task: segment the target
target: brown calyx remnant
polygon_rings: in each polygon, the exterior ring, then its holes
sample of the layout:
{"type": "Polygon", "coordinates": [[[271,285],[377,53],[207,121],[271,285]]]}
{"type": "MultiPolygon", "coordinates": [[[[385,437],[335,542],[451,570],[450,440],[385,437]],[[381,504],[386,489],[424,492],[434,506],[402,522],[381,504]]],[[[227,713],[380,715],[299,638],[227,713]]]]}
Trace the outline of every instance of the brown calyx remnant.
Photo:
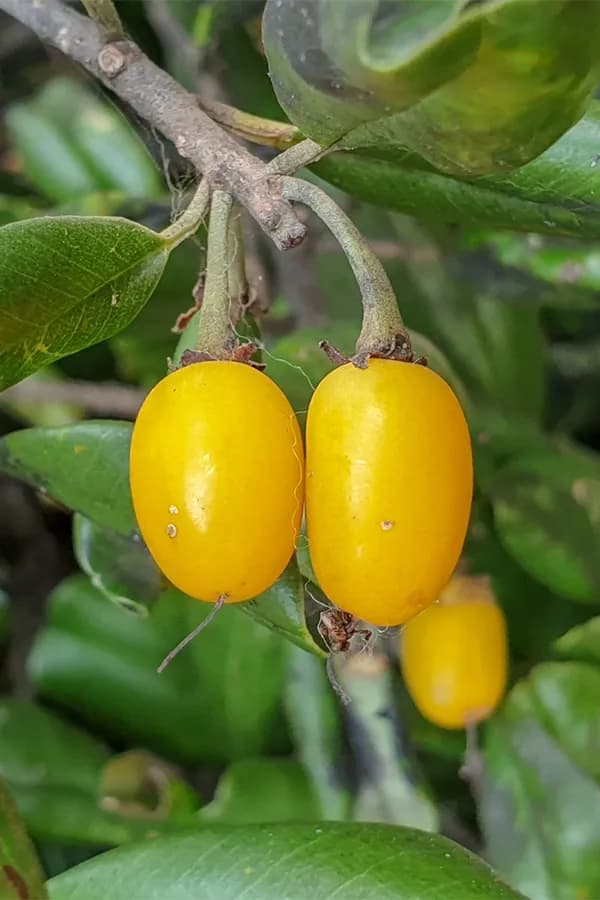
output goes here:
{"type": "Polygon", "coordinates": [[[260,349],[255,343],[248,342],[243,344],[239,344],[232,348],[230,352],[221,356],[217,356],[208,352],[189,349],[184,352],[181,357],[180,365],[172,367],[173,369],[180,368],[193,364],[209,361],[228,361],[241,363],[249,365],[261,371],[265,370],[265,364],[256,360],[252,360],[252,356],[260,349]]]}
{"type": "Polygon", "coordinates": [[[367,368],[369,358],[378,358],[387,359],[427,366],[428,362],[425,356],[415,357],[410,341],[406,335],[397,335],[397,340],[391,348],[385,351],[370,350],[358,352],[354,356],[349,357],[342,353],[327,340],[320,341],[319,346],[325,353],[332,363],[337,366],[350,363],[361,369],[367,368]]]}

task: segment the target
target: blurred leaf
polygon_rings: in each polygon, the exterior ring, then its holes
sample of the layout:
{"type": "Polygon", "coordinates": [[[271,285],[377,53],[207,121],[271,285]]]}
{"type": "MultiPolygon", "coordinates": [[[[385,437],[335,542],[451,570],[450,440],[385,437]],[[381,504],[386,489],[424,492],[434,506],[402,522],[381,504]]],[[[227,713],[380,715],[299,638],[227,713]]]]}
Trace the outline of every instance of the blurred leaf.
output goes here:
{"type": "Polygon", "coordinates": [[[268,0],[264,17],[264,39],[276,94],[290,118],[308,136],[326,145],[339,141],[345,149],[368,148],[417,152],[437,169],[459,175],[481,175],[518,168],[548,148],[581,117],[595,87],[598,71],[595,47],[600,29],[599,12],[588,3],[553,3],[551,16],[544,0],[474,4],[450,2],[433,4],[411,3],[395,4],[307,0],[301,6],[268,0]]]}
{"type": "Polygon", "coordinates": [[[105,339],[120,331],[137,315],[158,283],[170,249],[158,234],[131,221],[114,218],[45,217],[7,225],[0,229],[0,342],[5,350],[0,375],[0,387],[6,387],[54,361],[105,339]]]}
{"type": "Polygon", "coordinates": [[[195,241],[186,241],[174,250],[170,256],[159,284],[141,313],[130,326],[111,339],[110,343],[116,357],[120,374],[126,380],[134,380],[150,388],[167,373],[167,357],[173,357],[178,337],[172,331],[178,316],[193,305],[192,290],[204,265],[204,253],[195,241]]]}
{"type": "Polygon", "coordinates": [[[144,146],[127,121],[112,103],[103,100],[77,82],[66,78],[57,78],[44,85],[34,102],[35,108],[63,128],[97,179],[99,187],[121,191],[128,195],[146,198],[156,197],[161,192],[161,183],[156,166],[144,146]]]}
{"type": "Polygon", "coordinates": [[[73,520],[75,556],[82,570],[89,576],[91,581],[107,598],[121,607],[137,615],[146,616],[149,608],[158,598],[161,587],[161,575],[145,547],[137,535],[127,537],[115,531],[98,525],[89,519],[76,513],[73,520]]]}
{"type": "MultiPolygon", "coordinates": [[[[171,800],[177,781],[161,770],[154,786],[156,809],[118,801],[113,777],[111,803],[106,802],[106,774],[115,764],[105,746],[84,732],[39,707],[27,702],[5,699],[0,704],[0,773],[6,780],[28,827],[35,838],[71,844],[98,845],[114,845],[154,835],[170,826],[169,820],[175,811],[171,800]]],[[[153,761],[155,773],[160,763],[153,761]]],[[[188,820],[193,809],[187,808],[188,820]]]]}
{"type": "Polygon", "coordinates": [[[9,108],[6,115],[10,136],[23,158],[26,174],[34,185],[51,199],[60,202],[100,190],[119,190],[132,196],[153,197],[159,193],[161,185],[156,167],[138,137],[115,107],[74,81],[66,78],[56,78],[47,83],[33,100],[26,104],[17,104],[9,108]]]}
{"type": "Polygon", "coordinates": [[[600,590],[600,559],[598,555],[598,529],[591,520],[586,510],[565,490],[551,484],[538,475],[527,476],[507,470],[498,476],[491,489],[497,533],[508,552],[535,578],[556,593],[580,602],[597,602],[600,590]]]}
{"type": "Polygon", "coordinates": [[[230,765],[220,779],[213,800],[199,811],[198,818],[205,824],[220,823],[231,825],[240,825],[250,823],[308,821],[319,820],[319,806],[308,776],[298,763],[287,759],[256,758],[239,760],[230,765]]]}
{"type": "Polygon", "coordinates": [[[45,878],[28,835],[16,809],[12,798],[0,780],[0,896],[7,898],[22,898],[33,897],[37,900],[44,900],[48,896],[44,884],[45,878]]]}
{"type": "Polygon", "coordinates": [[[33,428],[10,433],[0,440],[0,470],[24,481],[68,507],[87,516],[100,525],[111,528],[123,535],[130,535],[137,530],[130,496],[128,478],[129,445],[132,427],[130,423],[110,421],[92,421],[61,428],[33,428]]]}
{"type": "MultiPolygon", "coordinates": [[[[8,408],[20,419],[31,425],[45,427],[58,427],[71,423],[75,420],[82,418],[83,413],[81,409],[71,403],[56,401],[44,402],[11,400],[10,393],[0,392],[0,405],[8,408]]],[[[40,385],[43,389],[44,384],[60,381],[64,376],[56,366],[49,366],[28,377],[25,381],[28,385],[40,385]]]]}
{"type": "Polygon", "coordinates": [[[60,203],[95,191],[98,187],[97,180],[77,151],[69,138],[56,123],[29,105],[20,103],[7,108],[5,115],[5,119],[11,140],[21,155],[25,174],[32,185],[50,200],[60,203]]]}
{"type": "Polygon", "coordinates": [[[506,176],[489,176],[470,181],[451,177],[432,170],[416,156],[405,154],[391,160],[355,152],[332,154],[313,166],[314,171],[337,187],[365,201],[436,223],[463,224],[575,237],[594,238],[600,236],[600,208],[598,204],[600,173],[598,148],[600,137],[600,102],[593,102],[584,118],[538,158],[506,176]]]}
{"type": "Polygon", "coordinates": [[[588,620],[583,624],[575,626],[559,638],[555,643],[555,648],[560,656],[579,661],[600,664],[600,616],[588,620]]]}
{"type": "Polygon", "coordinates": [[[270,749],[268,733],[277,717],[284,676],[284,646],[276,634],[242,616],[230,606],[221,610],[207,632],[187,646],[160,676],[155,669],[165,655],[210,612],[212,607],[171,590],[163,592],[146,620],[128,615],[101,595],[82,575],[63,582],[51,596],[47,624],[36,643],[29,662],[31,674],[41,693],[122,739],[138,743],[167,756],[189,762],[204,760],[220,762],[259,754],[270,749]]]}
{"type": "Polygon", "coordinates": [[[197,810],[199,803],[197,795],[179,776],[175,768],[144,750],[131,750],[110,758],[103,769],[99,792],[102,807],[129,818],[136,818],[159,823],[168,818],[171,822],[191,824],[191,814],[197,810]]]}
{"type": "Polygon", "coordinates": [[[398,825],[408,825],[435,832],[439,827],[439,815],[436,807],[418,776],[408,750],[407,739],[396,711],[394,686],[389,661],[383,654],[362,655],[336,660],[336,674],[342,688],[350,700],[346,710],[349,737],[357,759],[360,776],[354,810],[354,819],[360,821],[382,822],[398,825]]]}
{"type": "Polygon", "coordinates": [[[316,897],[330,897],[337,891],[349,900],[371,899],[375,882],[378,900],[484,900],[516,900],[520,896],[498,880],[486,864],[446,838],[399,827],[321,822],[316,825],[275,824],[230,827],[212,826],[170,838],[160,838],[146,846],[134,845],[101,855],[49,881],[50,900],[69,900],[84,893],[86,900],[105,900],[108,886],[133,900],[147,900],[151,897],[167,897],[171,900],[203,900],[213,896],[228,900],[243,896],[249,900],[305,900],[307,892],[316,897]],[[310,859],[310,884],[307,880],[307,852],[310,859]]]}
{"type": "Polygon", "coordinates": [[[502,411],[535,420],[540,419],[544,394],[544,350],[539,308],[511,305],[483,295],[473,295],[462,283],[457,284],[440,249],[422,228],[398,216],[393,216],[396,238],[400,240],[406,257],[406,272],[418,288],[418,292],[402,292],[402,310],[411,326],[429,337],[447,358],[440,361],[425,348],[425,355],[431,355],[433,368],[448,379],[463,400],[465,391],[458,379],[462,379],[470,396],[481,403],[485,402],[502,411]]]}
{"type": "Polygon", "coordinates": [[[596,897],[600,892],[600,872],[597,861],[600,850],[600,785],[585,769],[591,765],[597,772],[599,721],[598,702],[598,670],[582,664],[556,663],[537,666],[530,678],[515,687],[501,710],[486,727],[485,753],[486,771],[479,802],[479,813],[490,859],[515,886],[537,900],[564,900],[575,897],[596,897]]]}
{"type": "Polygon", "coordinates": [[[565,598],[554,593],[529,574],[507,551],[499,540],[494,527],[492,512],[487,503],[479,499],[474,504],[467,544],[463,555],[470,573],[491,576],[495,596],[503,608],[507,620],[510,652],[513,663],[529,665],[551,655],[554,642],[568,629],[589,617],[589,608],[585,605],[565,602],[565,598]]]}
{"type": "Polygon", "coordinates": [[[319,814],[315,817],[330,820],[344,820],[349,817],[351,796],[348,786],[344,784],[340,764],[343,749],[342,726],[339,710],[323,662],[296,647],[288,647],[288,666],[284,699],[286,713],[296,752],[318,800],[319,814]]]}
{"type": "Polygon", "coordinates": [[[467,250],[486,248],[503,267],[517,269],[551,285],[565,288],[576,287],[591,292],[588,303],[591,308],[597,305],[596,293],[600,290],[600,253],[595,246],[587,246],[575,241],[546,238],[539,235],[526,235],[489,231],[481,231],[462,234],[461,246],[467,250]]]}

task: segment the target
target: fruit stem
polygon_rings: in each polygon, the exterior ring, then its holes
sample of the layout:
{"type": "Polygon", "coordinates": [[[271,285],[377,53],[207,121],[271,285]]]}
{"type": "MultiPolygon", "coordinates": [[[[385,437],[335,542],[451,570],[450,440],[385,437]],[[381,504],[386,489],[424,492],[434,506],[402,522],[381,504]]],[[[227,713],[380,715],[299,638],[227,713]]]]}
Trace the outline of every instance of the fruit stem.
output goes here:
{"type": "Polygon", "coordinates": [[[208,236],[206,274],[202,306],[199,315],[198,336],[195,347],[196,351],[215,359],[230,359],[237,343],[230,316],[229,275],[230,260],[228,251],[230,246],[228,237],[230,216],[233,202],[230,194],[221,190],[215,190],[212,196],[208,236]]]}
{"type": "Polygon", "coordinates": [[[188,206],[178,219],[160,233],[163,240],[173,248],[177,246],[197,230],[205,216],[207,211],[210,197],[209,187],[206,181],[201,181],[198,186],[188,206]]]}
{"type": "Polygon", "coordinates": [[[304,180],[282,176],[282,194],[286,199],[302,203],[311,208],[328,227],[341,246],[351,266],[361,293],[363,308],[363,319],[361,331],[356,346],[355,365],[364,366],[369,355],[398,355],[398,351],[402,351],[402,358],[410,357],[410,341],[401,316],[393,289],[381,263],[351,220],[325,192],[315,185],[304,180]]]}
{"type": "Polygon", "coordinates": [[[234,204],[229,219],[227,241],[228,239],[228,263],[227,267],[228,283],[228,291],[230,303],[230,320],[234,326],[240,321],[244,313],[244,307],[248,299],[248,284],[246,274],[241,211],[239,205],[234,204]]]}

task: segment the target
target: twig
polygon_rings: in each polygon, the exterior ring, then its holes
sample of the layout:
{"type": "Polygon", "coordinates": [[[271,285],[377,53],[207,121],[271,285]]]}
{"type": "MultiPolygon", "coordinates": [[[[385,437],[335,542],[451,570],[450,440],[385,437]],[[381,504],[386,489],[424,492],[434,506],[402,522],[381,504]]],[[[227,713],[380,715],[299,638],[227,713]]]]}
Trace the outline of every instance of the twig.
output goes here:
{"type": "Polygon", "coordinates": [[[119,16],[112,0],[81,0],[89,16],[102,28],[106,31],[108,37],[112,39],[124,36],[124,30],[119,16]]]}
{"type": "Polygon", "coordinates": [[[135,417],[146,395],[144,390],[115,383],[98,383],[83,381],[43,381],[38,378],[31,378],[11,387],[0,393],[0,405],[7,403],[13,405],[40,405],[52,403],[61,403],[70,404],[96,414],[109,414],[129,418],[135,417]]]}
{"type": "Polygon", "coordinates": [[[31,28],[42,40],[56,47],[81,65],[128,104],[143,119],[174,143],[180,155],[190,160],[205,177],[210,187],[229,191],[247,209],[280,249],[287,249],[300,243],[307,229],[297,218],[289,203],[282,196],[279,178],[272,176],[266,165],[253,156],[217,124],[199,107],[196,97],[188,92],[167,73],[154,64],[134,43],[128,40],[106,43],[102,30],[96,23],[55,0],[0,0],[0,8],[31,28]]]}

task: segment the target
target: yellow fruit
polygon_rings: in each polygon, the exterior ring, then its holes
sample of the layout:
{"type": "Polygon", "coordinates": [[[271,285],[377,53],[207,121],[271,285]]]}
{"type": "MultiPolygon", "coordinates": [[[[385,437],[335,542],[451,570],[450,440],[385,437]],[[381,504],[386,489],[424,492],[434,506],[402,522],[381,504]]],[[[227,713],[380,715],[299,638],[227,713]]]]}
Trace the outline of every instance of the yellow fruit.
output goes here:
{"type": "Polygon", "coordinates": [[[456,395],[442,378],[423,365],[371,358],[365,371],[348,364],[335,369],[319,384],[310,404],[307,423],[306,502],[307,527],[312,564],[322,589],[337,606],[376,625],[400,625],[433,602],[449,579],[460,556],[468,524],[472,497],[472,453],[467,423],[456,395]]]}
{"type": "Polygon", "coordinates": [[[159,568],[174,585],[196,599],[213,602],[224,596],[228,603],[248,600],[270,587],[283,571],[293,553],[300,526],[303,501],[303,445],[296,417],[284,394],[264,373],[238,362],[208,361],[185,366],[162,380],[146,398],[134,427],[130,455],[130,480],[134,507],[141,534],[159,568]]]}
{"type": "Polygon", "coordinates": [[[442,593],[439,601],[406,624],[401,633],[401,666],[408,690],[423,716],[438,726],[449,729],[463,728],[488,718],[501,700],[506,686],[508,649],[504,615],[496,603],[487,578],[456,575],[442,593]]]}

